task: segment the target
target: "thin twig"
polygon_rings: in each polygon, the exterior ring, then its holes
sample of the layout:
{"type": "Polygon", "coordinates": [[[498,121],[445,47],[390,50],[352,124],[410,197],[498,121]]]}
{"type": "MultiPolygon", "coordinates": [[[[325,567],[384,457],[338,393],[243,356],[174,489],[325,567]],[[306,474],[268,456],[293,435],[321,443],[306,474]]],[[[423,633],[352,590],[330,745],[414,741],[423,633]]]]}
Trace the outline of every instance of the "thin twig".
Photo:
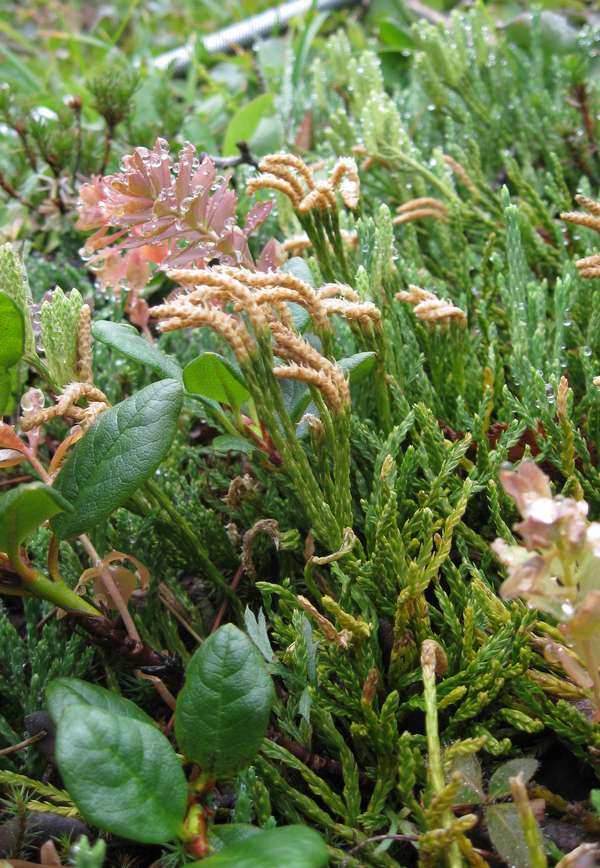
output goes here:
{"type": "Polygon", "coordinates": [[[158,694],[169,708],[173,711],[176,709],[176,699],[161,679],[157,676],[147,674],[140,670],[136,670],[136,674],[138,677],[151,683],[158,694]]]}
{"type": "MultiPolygon", "coordinates": [[[[81,534],[79,539],[90,556],[109,596],[113,602],[123,622],[129,638],[138,643],[143,644],[139,633],[130,612],[108,567],[103,566],[101,558],[87,535],[81,534]]],[[[169,708],[174,709],[177,702],[162,680],[157,676],[148,675],[139,670],[135,671],[136,676],[152,683],[153,687],[169,708]]]]}
{"type": "Polygon", "coordinates": [[[8,196],[16,200],[22,205],[30,210],[35,210],[34,206],[22,196],[18,192],[7,179],[4,173],[0,169],[0,186],[8,196]]]}
{"type": "Polygon", "coordinates": [[[433,24],[447,24],[449,21],[449,17],[431,8],[418,0],[407,0],[406,4],[409,10],[414,14],[427,20],[433,24]]]}
{"type": "Polygon", "coordinates": [[[11,124],[12,129],[16,132],[21,142],[24,152],[33,171],[37,173],[37,162],[35,154],[31,148],[25,125],[22,121],[17,121],[13,124],[11,124]]]}
{"type": "Polygon", "coordinates": [[[72,174],[73,187],[79,171],[82,152],[82,136],[83,134],[81,118],[82,103],[80,98],[73,98],[71,102],[71,108],[75,115],[76,127],[76,143],[75,156],[72,174]]]}
{"type": "MultiPolygon", "coordinates": [[[[220,625],[228,605],[228,601],[226,598],[221,605],[216,615],[211,628],[210,633],[216,632],[220,625]]],[[[233,577],[230,586],[232,591],[236,590],[241,580],[244,570],[243,564],[240,564],[233,577]]]]}
{"type": "Polygon", "coordinates": [[[13,485],[32,480],[32,476],[28,474],[24,474],[24,475],[13,477],[0,481],[0,487],[9,487],[13,485]]]}
{"type": "Polygon", "coordinates": [[[383,834],[368,838],[358,844],[348,851],[344,860],[341,864],[341,868],[344,868],[350,861],[354,854],[370,844],[378,843],[385,840],[391,840],[405,842],[411,842],[418,841],[420,836],[418,835],[390,834],[383,834]]]}
{"type": "Polygon", "coordinates": [[[104,141],[104,149],[102,163],[99,171],[99,175],[104,175],[108,164],[114,131],[114,127],[110,125],[106,122],[106,125],[104,141]]]}
{"type": "Polygon", "coordinates": [[[19,751],[30,746],[43,739],[47,734],[46,730],[41,730],[40,732],[16,744],[0,750],[0,756],[8,755],[19,751]]]}
{"type": "MultiPolygon", "coordinates": [[[[122,620],[128,635],[131,640],[142,645],[142,641],[134,621],[109,569],[103,565],[99,554],[86,534],[81,534],[79,539],[90,557],[102,581],[107,592],[122,620]]],[[[175,708],[175,699],[161,679],[155,676],[148,676],[139,670],[135,670],[137,676],[152,683],[155,690],[171,710],[175,708]]],[[[30,460],[40,476],[45,482],[50,483],[50,478],[46,470],[38,459],[32,456],[30,460]]]]}
{"type": "Polygon", "coordinates": [[[574,91],[574,104],[580,113],[582,117],[583,124],[590,147],[590,152],[593,156],[597,153],[598,149],[595,132],[596,128],[596,123],[591,110],[588,91],[585,82],[575,86],[574,91]]]}
{"type": "Polygon", "coordinates": [[[192,627],[181,613],[177,609],[177,600],[173,601],[174,596],[172,592],[162,581],[159,586],[159,599],[171,614],[194,639],[198,644],[202,644],[203,639],[192,627]]]}
{"type": "Polygon", "coordinates": [[[244,164],[253,166],[257,171],[259,168],[258,160],[253,155],[246,141],[236,142],[236,146],[240,152],[238,156],[223,157],[219,156],[210,156],[206,153],[201,153],[201,158],[209,158],[218,168],[233,168],[244,164]]]}

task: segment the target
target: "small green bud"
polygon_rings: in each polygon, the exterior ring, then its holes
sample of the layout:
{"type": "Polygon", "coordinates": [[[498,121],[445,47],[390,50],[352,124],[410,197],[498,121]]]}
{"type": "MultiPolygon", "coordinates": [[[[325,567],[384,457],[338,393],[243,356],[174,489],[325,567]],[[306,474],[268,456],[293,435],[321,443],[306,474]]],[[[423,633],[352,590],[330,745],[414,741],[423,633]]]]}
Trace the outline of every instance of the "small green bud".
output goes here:
{"type": "Polygon", "coordinates": [[[40,316],[41,322],[41,335],[48,369],[52,378],[58,385],[63,386],[80,379],[78,369],[78,330],[80,313],[83,303],[80,293],[74,288],[67,296],[58,286],[51,294],[50,299],[42,304],[40,316]]]}

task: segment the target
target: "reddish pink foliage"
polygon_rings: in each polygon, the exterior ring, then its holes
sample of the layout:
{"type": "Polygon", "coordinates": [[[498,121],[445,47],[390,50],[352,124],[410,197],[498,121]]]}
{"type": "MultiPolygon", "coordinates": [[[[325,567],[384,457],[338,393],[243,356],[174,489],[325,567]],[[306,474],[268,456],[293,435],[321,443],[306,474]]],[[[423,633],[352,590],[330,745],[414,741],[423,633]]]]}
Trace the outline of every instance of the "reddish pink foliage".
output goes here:
{"type": "Polygon", "coordinates": [[[218,177],[213,163],[207,156],[200,162],[191,143],[183,146],[178,162],[174,161],[164,140],[158,139],[152,149],[140,147],[123,159],[122,173],[94,179],[80,190],[78,229],[97,231],[86,241],[84,249],[90,265],[97,271],[101,284],[116,289],[124,285],[131,291],[128,306],[132,320],[143,326],[147,321],[147,305],[138,295],[151,277],[151,262],[163,269],[192,266],[204,267],[214,260],[224,264],[262,270],[277,268],[283,262],[278,243],[272,239],[266,246],[255,265],[248,246],[248,236],[264,222],[271,210],[271,202],[260,202],[247,215],[244,227],[239,226],[236,216],[237,197],[225,177],[218,177]]]}

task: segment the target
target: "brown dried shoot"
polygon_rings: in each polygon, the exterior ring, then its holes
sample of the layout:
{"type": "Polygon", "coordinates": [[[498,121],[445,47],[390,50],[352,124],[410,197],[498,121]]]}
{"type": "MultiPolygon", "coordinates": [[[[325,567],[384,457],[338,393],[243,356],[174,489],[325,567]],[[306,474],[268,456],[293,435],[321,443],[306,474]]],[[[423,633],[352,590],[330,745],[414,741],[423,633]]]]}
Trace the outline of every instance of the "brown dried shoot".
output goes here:
{"type": "Polygon", "coordinates": [[[446,205],[442,201],[432,197],[419,197],[405,203],[397,208],[398,215],[392,221],[394,225],[399,225],[419,219],[428,217],[446,222],[448,218],[448,210],[446,205]]]}
{"type": "Polygon", "coordinates": [[[93,384],[91,340],[91,311],[89,305],[83,304],[80,310],[78,328],[78,370],[81,383],[93,384]]]}
{"type": "MultiPolygon", "coordinates": [[[[563,212],[560,216],[563,221],[588,228],[600,233],[600,203],[582,195],[577,195],[575,198],[577,203],[588,213],[578,212],[563,212]]],[[[600,252],[584,258],[577,260],[575,264],[581,277],[588,278],[600,277],[600,252]]]]}
{"type": "Polygon", "coordinates": [[[169,272],[169,277],[183,285],[183,291],[166,304],[154,309],[153,315],[163,319],[165,313],[176,316],[176,309],[185,311],[186,317],[196,305],[205,305],[212,301],[234,301],[236,310],[242,310],[248,313],[252,322],[264,324],[263,315],[256,312],[264,305],[274,306],[281,320],[289,324],[287,313],[281,306],[284,302],[294,302],[304,307],[313,319],[316,329],[322,332],[330,332],[329,316],[334,314],[365,324],[372,322],[378,323],[381,318],[380,310],[370,302],[360,303],[360,297],[352,288],[344,284],[329,283],[317,290],[291,273],[279,272],[254,272],[247,269],[228,266],[216,266],[209,270],[189,269],[179,269],[169,272]]]}
{"type": "Polygon", "coordinates": [[[259,165],[261,174],[249,181],[246,191],[249,195],[261,189],[271,189],[284,193],[290,200],[294,209],[300,213],[306,213],[314,210],[335,210],[337,206],[335,192],[338,191],[345,205],[351,210],[355,210],[358,206],[360,195],[360,182],[357,165],[353,158],[342,158],[334,165],[328,180],[315,180],[312,170],[300,158],[290,153],[270,154],[262,159],[259,165]]]}
{"type": "Polygon", "coordinates": [[[453,320],[462,325],[466,325],[467,317],[465,312],[447,300],[441,299],[432,292],[423,289],[414,285],[409,285],[408,291],[401,291],[396,294],[396,298],[412,305],[415,315],[419,320],[434,324],[447,325],[453,320]]]}
{"type": "MultiPolygon", "coordinates": [[[[292,256],[301,256],[304,252],[312,247],[312,242],[306,233],[288,239],[282,243],[281,248],[283,252],[292,256]]],[[[355,248],[358,243],[358,233],[353,230],[340,229],[340,234],[343,241],[350,249],[355,248]]]]}
{"type": "Polygon", "coordinates": [[[91,425],[97,415],[110,406],[107,398],[101,390],[86,381],[78,383],[72,383],[66,386],[54,406],[25,413],[21,421],[21,429],[25,432],[41,427],[53,419],[60,417],[75,421],[85,430],[91,425]],[[77,405],[84,398],[88,403],[87,408],[82,408],[77,405]]]}
{"type": "Polygon", "coordinates": [[[338,631],[331,621],[321,614],[311,602],[305,597],[300,594],[297,598],[298,602],[304,611],[312,617],[316,623],[320,631],[327,640],[334,643],[339,647],[343,649],[347,648],[350,644],[353,636],[346,630],[338,631]]]}
{"type": "Polygon", "coordinates": [[[194,305],[188,302],[185,296],[180,296],[167,303],[150,309],[150,316],[158,321],[161,331],[168,332],[186,328],[200,327],[205,326],[211,328],[228,342],[238,359],[242,359],[248,356],[255,348],[254,341],[240,321],[233,316],[213,307],[194,305]]]}
{"type": "Polygon", "coordinates": [[[289,366],[282,366],[274,369],[275,376],[301,380],[315,386],[322,392],[324,400],[335,413],[340,412],[351,400],[347,381],[341,369],[334,363],[324,357],[303,338],[295,334],[280,323],[270,324],[274,339],[274,354],[289,362],[289,366]]]}
{"type": "Polygon", "coordinates": [[[471,193],[476,194],[477,190],[476,186],[464,167],[456,160],[452,157],[446,154],[442,157],[444,161],[459,179],[462,183],[471,193]]]}

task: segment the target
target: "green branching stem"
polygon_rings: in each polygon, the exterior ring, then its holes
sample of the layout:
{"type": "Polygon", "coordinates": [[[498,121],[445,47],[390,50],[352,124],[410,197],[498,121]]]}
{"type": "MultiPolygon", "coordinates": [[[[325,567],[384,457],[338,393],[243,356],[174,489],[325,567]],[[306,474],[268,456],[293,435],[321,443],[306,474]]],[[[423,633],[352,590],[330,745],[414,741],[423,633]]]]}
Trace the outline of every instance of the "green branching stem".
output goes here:
{"type": "Polygon", "coordinates": [[[303,214],[297,213],[297,215],[302,227],[308,236],[311,242],[323,276],[326,281],[335,281],[337,277],[334,265],[331,257],[328,243],[321,220],[310,212],[303,214]]]}
{"type": "MultiPolygon", "coordinates": [[[[433,640],[425,640],[422,645],[421,656],[421,662],[424,693],[426,735],[428,754],[428,771],[431,788],[434,796],[440,796],[445,788],[445,784],[438,724],[438,714],[436,688],[436,669],[446,665],[441,647],[433,640]]],[[[449,868],[461,868],[462,862],[457,842],[453,842],[448,849],[447,856],[447,861],[449,868]]],[[[447,808],[442,815],[443,828],[449,829],[454,819],[451,811],[447,808]]]]}
{"type": "Polygon", "coordinates": [[[306,509],[318,538],[333,551],[340,546],[342,535],[342,529],[324,498],[323,493],[314,475],[307,456],[296,435],[295,426],[286,410],[279,385],[272,372],[273,362],[269,332],[257,334],[259,346],[241,365],[246,381],[262,420],[266,426],[282,459],[282,468],[289,478],[298,497],[306,509]]]}
{"type": "Polygon", "coordinates": [[[518,812],[526,843],[531,868],[547,868],[547,860],[541,834],[534,815],[523,779],[522,773],[509,779],[513,799],[518,812]]]}
{"type": "Polygon", "coordinates": [[[97,616],[101,614],[96,608],[74,592],[64,581],[54,582],[38,571],[31,568],[23,562],[17,549],[7,552],[12,565],[22,579],[22,590],[26,593],[47,601],[62,609],[78,611],[97,616]]]}

